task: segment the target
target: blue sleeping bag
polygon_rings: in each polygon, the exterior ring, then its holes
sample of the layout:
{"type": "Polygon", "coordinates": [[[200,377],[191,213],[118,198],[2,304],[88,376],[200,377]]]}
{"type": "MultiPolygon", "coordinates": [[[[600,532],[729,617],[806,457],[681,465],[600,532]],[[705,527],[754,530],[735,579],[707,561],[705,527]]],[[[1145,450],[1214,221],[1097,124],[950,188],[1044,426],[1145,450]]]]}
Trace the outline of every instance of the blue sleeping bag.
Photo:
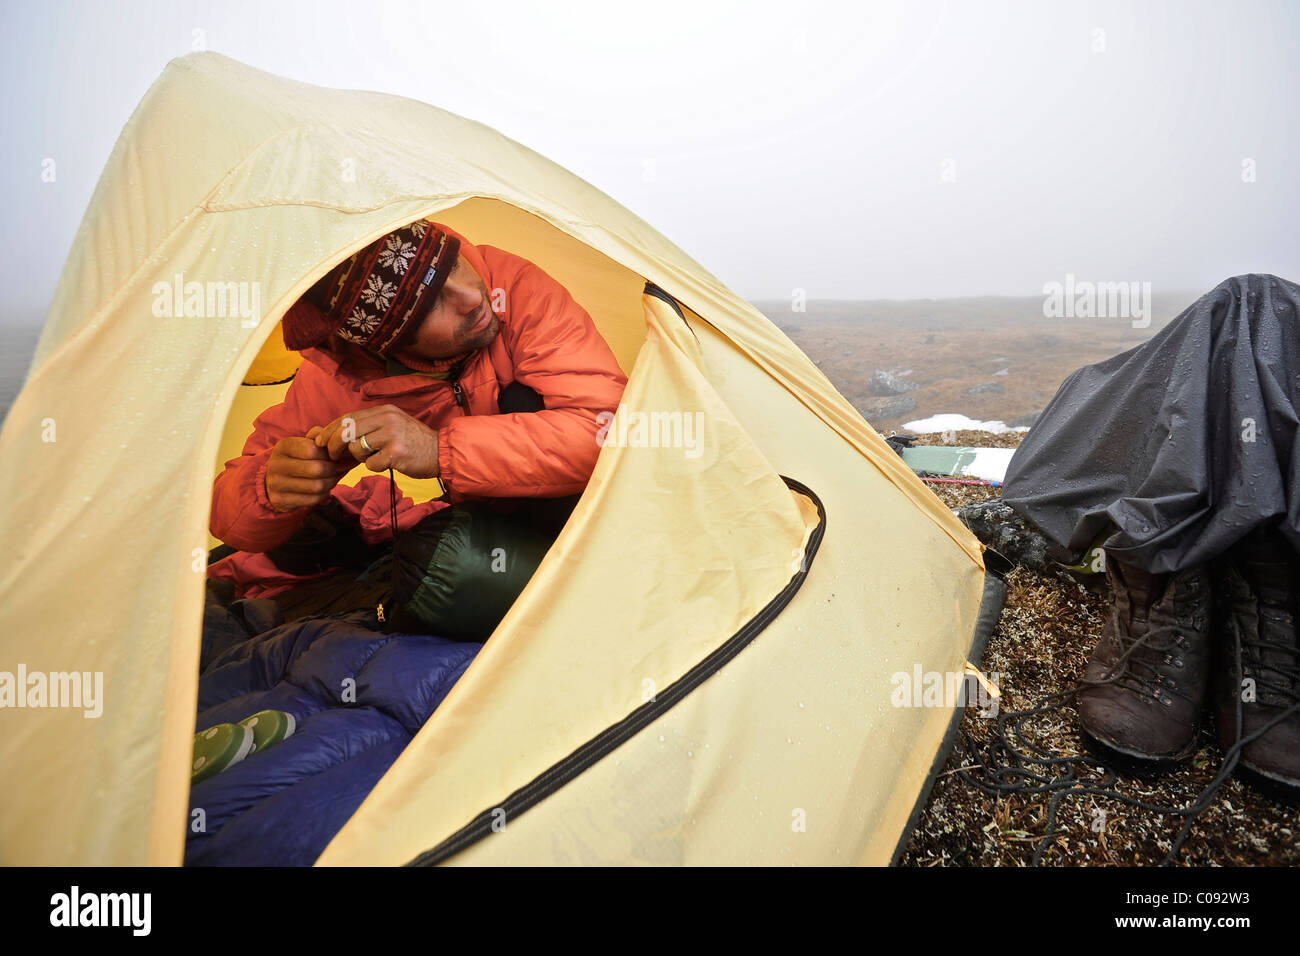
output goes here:
{"type": "Polygon", "coordinates": [[[231,766],[191,788],[185,865],[311,865],[451,689],[482,645],[423,635],[382,633],[364,625],[374,612],[357,613],[299,619],[231,644],[204,663],[199,682],[197,732],[219,723],[238,721],[266,709],[284,710],[295,717],[297,731],[286,739],[231,766]]]}

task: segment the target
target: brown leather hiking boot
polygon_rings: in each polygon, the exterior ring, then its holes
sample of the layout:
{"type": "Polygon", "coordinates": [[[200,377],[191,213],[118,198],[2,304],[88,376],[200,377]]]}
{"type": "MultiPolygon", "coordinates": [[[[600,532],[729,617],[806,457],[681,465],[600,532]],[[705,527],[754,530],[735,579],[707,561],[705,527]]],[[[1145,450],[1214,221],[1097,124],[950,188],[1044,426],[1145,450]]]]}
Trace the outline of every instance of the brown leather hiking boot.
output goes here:
{"type": "Polygon", "coordinates": [[[1100,747],[1115,754],[1156,765],[1177,762],[1190,756],[1197,750],[1201,716],[1207,696],[1211,634],[1211,582],[1207,568],[1199,567],[1172,574],[1152,575],[1135,566],[1123,564],[1107,555],[1107,574],[1111,587],[1111,615],[1083,676],[1077,700],[1081,727],[1100,747]]]}
{"type": "Polygon", "coordinates": [[[1293,791],[1300,791],[1300,640],[1297,636],[1298,571],[1296,554],[1279,534],[1254,534],[1217,563],[1219,617],[1223,638],[1223,678],[1217,698],[1218,738],[1226,751],[1242,740],[1240,767],[1293,791]]]}

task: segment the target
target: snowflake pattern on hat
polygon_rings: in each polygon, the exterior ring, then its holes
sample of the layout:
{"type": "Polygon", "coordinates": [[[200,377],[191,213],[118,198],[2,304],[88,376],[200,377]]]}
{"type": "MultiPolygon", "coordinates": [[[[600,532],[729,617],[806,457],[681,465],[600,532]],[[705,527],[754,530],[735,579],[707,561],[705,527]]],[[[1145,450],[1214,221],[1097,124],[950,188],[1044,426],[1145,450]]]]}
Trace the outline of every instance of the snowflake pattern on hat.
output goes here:
{"type": "Polygon", "coordinates": [[[378,258],[379,264],[394,271],[399,276],[405,274],[416,251],[416,247],[414,243],[404,241],[396,235],[390,235],[387,239],[385,245],[378,258]]]}
{"type": "Polygon", "coordinates": [[[319,321],[314,324],[304,321],[287,332],[297,348],[310,347],[326,337],[332,320],[336,335],[384,355],[410,337],[427,313],[457,261],[459,240],[426,220],[417,220],[374,241],[336,266],[303,297],[321,311],[319,321]]]}
{"type": "Polygon", "coordinates": [[[340,337],[356,343],[364,345],[380,324],[380,318],[379,314],[369,313],[359,307],[352,312],[345,324],[337,333],[340,337]]]}
{"type": "Polygon", "coordinates": [[[396,285],[385,281],[382,277],[376,274],[372,274],[367,279],[367,283],[360,295],[361,301],[374,306],[382,311],[388,309],[396,292],[396,285]]]}

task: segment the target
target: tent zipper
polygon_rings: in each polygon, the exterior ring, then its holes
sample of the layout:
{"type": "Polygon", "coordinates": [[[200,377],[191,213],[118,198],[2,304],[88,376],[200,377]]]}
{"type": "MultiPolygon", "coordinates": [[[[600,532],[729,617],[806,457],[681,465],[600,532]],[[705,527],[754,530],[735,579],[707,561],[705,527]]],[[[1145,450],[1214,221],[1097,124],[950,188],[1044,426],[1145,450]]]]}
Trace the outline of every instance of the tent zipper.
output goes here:
{"type": "Polygon", "coordinates": [[[685,322],[685,317],[683,312],[676,300],[665,291],[652,282],[647,281],[644,292],[662,300],[669,304],[680,318],[685,322]]]}
{"type": "Polygon", "coordinates": [[[503,812],[507,820],[512,819],[558,790],[664,714],[730,661],[779,615],[801,587],[825,534],[826,514],[820,498],[802,483],[781,475],[787,486],[812,500],[818,511],[818,524],[809,537],[799,569],[781,591],[737,632],[652,700],[635,710],[622,720],[608,728],[491,808],[484,811],[441,843],[408,862],[405,866],[434,866],[457,854],[491,833],[503,812]]]}
{"type": "Polygon", "coordinates": [[[658,298],[667,303],[681,319],[693,336],[699,341],[698,336],[687,320],[679,303],[663,289],[647,280],[643,293],[658,298]]]}

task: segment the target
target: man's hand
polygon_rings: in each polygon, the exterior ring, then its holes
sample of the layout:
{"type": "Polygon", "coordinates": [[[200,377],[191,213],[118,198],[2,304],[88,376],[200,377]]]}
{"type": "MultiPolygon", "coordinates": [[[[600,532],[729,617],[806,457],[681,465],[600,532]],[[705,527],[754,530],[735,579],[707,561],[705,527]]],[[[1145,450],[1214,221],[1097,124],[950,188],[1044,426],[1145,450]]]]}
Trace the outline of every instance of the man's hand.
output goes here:
{"type": "Polygon", "coordinates": [[[353,459],[364,463],[369,471],[381,472],[391,468],[413,478],[437,477],[439,473],[438,448],[438,433],[392,404],[363,409],[341,417],[318,431],[315,427],[307,434],[331,460],[353,459]]]}
{"type": "Polygon", "coordinates": [[[277,511],[288,512],[304,506],[315,506],[327,501],[337,479],[342,473],[339,464],[331,460],[327,452],[310,437],[286,437],[277,442],[268,461],[265,479],[267,496],[271,504],[277,511]]]}

